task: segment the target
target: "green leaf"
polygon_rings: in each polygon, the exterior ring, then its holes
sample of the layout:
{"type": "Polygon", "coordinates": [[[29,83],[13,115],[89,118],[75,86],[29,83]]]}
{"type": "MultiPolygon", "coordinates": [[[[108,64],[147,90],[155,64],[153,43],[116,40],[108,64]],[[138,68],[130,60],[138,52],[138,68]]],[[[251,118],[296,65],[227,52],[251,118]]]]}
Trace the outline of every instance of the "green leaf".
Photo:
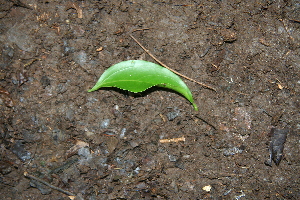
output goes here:
{"type": "Polygon", "coordinates": [[[194,102],[191,92],[184,82],[175,74],[166,68],[151,62],[139,60],[127,60],[114,65],[107,69],[101,76],[93,88],[87,92],[91,92],[103,87],[116,87],[121,89],[130,91],[135,93],[142,92],[153,86],[168,88],[178,92],[188,99],[192,104],[195,110],[199,110],[197,106],[194,102]]]}

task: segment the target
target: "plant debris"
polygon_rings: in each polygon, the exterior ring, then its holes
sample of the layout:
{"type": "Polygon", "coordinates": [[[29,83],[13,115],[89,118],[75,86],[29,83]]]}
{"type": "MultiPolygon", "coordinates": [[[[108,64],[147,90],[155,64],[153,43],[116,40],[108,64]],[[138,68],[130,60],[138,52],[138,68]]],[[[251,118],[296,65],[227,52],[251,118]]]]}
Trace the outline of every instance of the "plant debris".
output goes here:
{"type": "Polygon", "coordinates": [[[280,129],[272,128],[270,133],[271,137],[271,143],[270,141],[269,151],[270,155],[269,160],[265,161],[265,164],[269,166],[272,166],[272,159],[276,165],[280,165],[279,164],[282,159],[283,155],[284,144],[286,140],[288,131],[288,129],[280,129]]]}

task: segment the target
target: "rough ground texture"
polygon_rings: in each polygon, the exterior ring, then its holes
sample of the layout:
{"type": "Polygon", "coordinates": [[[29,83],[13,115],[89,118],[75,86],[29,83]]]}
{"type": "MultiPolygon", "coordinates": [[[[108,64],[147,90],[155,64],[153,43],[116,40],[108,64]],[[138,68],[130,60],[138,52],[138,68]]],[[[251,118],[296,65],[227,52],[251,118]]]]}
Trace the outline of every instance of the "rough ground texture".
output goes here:
{"type": "Polygon", "coordinates": [[[78,199],[284,199],[300,199],[300,113],[300,48],[300,5],[298,0],[276,1],[268,0],[244,1],[237,0],[225,1],[171,1],[124,0],[94,1],[1,0],[0,7],[0,134],[1,139],[0,156],[0,194],[2,199],[68,199],[73,195],[78,199]],[[156,62],[145,53],[130,36],[131,34],[164,63],[181,73],[215,88],[216,92],[186,80],[199,108],[198,112],[194,111],[192,105],[183,97],[175,92],[154,88],[138,96],[115,89],[103,89],[91,93],[87,92],[107,68],[121,61],[133,59],[139,59],[156,62]],[[271,128],[288,130],[280,165],[268,165],[271,128]],[[29,177],[24,177],[24,172],[70,193],[66,194],[29,177]],[[185,141],[170,140],[163,144],[160,139],[171,139],[185,137],[185,141]]]}

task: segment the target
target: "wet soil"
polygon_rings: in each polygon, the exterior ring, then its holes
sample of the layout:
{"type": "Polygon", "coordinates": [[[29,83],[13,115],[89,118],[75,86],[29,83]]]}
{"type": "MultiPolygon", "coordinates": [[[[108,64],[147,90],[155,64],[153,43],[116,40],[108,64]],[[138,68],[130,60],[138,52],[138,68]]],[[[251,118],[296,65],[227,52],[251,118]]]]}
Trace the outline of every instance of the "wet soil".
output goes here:
{"type": "Polygon", "coordinates": [[[227,1],[144,1],[92,1],[0,0],[0,105],[1,115],[0,124],[1,150],[0,165],[0,193],[2,199],[75,199],[119,199],[300,199],[300,110],[300,4],[297,0],[277,1],[241,1],[237,0],[227,1]],[[153,54],[165,64],[183,74],[215,88],[216,92],[184,79],[190,89],[199,108],[197,113],[185,98],[175,92],[154,88],[138,96],[115,89],[102,89],[91,93],[87,92],[107,68],[121,61],[136,59],[156,62],[140,48],[130,35],[134,36],[153,54]],[[288,130],[281,162],[277,165],[266,162],[269,158],[270,133],[272,128],[288,130]],[[58,188],[49,187],[35,177],[58,188]]]}

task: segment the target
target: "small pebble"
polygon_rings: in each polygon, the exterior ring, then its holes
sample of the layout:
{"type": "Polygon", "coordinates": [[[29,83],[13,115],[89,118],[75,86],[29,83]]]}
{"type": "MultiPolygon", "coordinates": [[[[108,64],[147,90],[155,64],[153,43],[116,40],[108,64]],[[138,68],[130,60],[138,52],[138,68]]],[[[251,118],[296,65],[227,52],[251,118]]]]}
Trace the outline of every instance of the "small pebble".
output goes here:
{"type": "Polygon", "coordinates": [[[104,128],[108,128],[108,127],[110,124],[110,119],[104,119],[101,123],[100,127],[104,129],[104,128]]]}
{"type": "Polygon", "coordinates": [[[174,119],[180,115],[180,110],[176,108],[174,108],[174,112],[171,112],[167,113],[167,117],[169,121],[173,121],[174,119]]]}
{"type": "Polygon", "coordinates": [[[204,186],[202,189],[205,191],[210,192],[212,187],[210,186],[212,185],[206,185],[208,186],[204,186]]]}
{"type": "Polygon", "coordinates": [[[11,150],[14,154],[18,156],[18,158],[22,160],[23,162],[27,160],[31,159],[31,153],[25,150],[24,147],[23,141],[19,140],[12,146],[11,150]]]}
{"type": "Polygon", "coordinates": [[[83,156],[85,158],[89,158],[91,155],[89,148],[83,147],[78,150],[78,154],[79,156],[83,156]]]}

